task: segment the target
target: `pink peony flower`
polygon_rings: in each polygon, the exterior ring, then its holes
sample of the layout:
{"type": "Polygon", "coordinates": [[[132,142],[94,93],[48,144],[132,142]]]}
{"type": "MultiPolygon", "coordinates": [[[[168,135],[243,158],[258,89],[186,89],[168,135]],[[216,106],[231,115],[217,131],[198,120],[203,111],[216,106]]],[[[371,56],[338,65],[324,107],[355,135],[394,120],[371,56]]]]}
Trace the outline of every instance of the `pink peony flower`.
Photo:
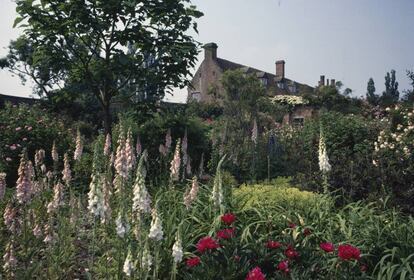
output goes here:
{"type": "Polygon", "coordinates": [[[289,271],[289,269],[288,260],[285,260],[281,262],[277,265],[277,269],[283,272],[288,273],[289,271]]]}
{"type": "Polygon", "coordinates": [[[299,257],[299,253],[291,246],[293,245],[288,245],[288,246],[284,253],[286,257],[287,257],[291,259],[299,257]]]}
{"type": "Polygon", "coordinates": [[[216,249],[220,247],[216,240],[209,236],[206,237],[202,238],[198,241],[198,242],[196,246],[198,251],[201,253],[206,252],[204,251],[216,249]]]}
{"type": "Polygon", "coordinates": [[[324,251],[330,253],[328,252],[332,252],[336,249],[335,248],[334,244],[328,242],[326,243],[322,243],[320,244],[320,248],[324,251]]]}
{"type": "Polygon", "coordinates": [[[357,248],[351,245],[346,244],[344,245],[339,245],[338,250],[338,257],[342,259],[343,260],[350,260],[354,259],[355,260],[359,260],[360,258],[360,250],[357,248]]]}
{"type": "Polygon", "coordinates": [[[266,278],[264,274],[262,272],[260,268],[261,267],[255,267],[255,268],[251,270],[248,274],[246,278],[246,280],[265,280],[266,278]]]}
{"type": "Polygon", "coordinates": [[[186,260],[186,265],[189,267],[193,267],[197,266],[201,263],[201,259],[198,257],[194,257],[186,260]]]}
{"type": "Polygon", "coordinates": [[[237,218],[235,214],[231,213],[227,213],[225,214],[221,217],[221,221],[228,225],[231,225],[236,219],[237,218]]]}
{"type": "Polygon", "coordinates": [[[280,242],[269,240],[266,245],[267,248],[272,249],[277,249],[281,247],[283,245],[280,242]]]}
{"type": "Polygon", "coordinates": [[[228,229],[223,229],[218,231],[217,233],[217,237],[220,239],[229,239],[233,237],[234,237],[235,233],[235,228],[226,228],[228,229]]]}

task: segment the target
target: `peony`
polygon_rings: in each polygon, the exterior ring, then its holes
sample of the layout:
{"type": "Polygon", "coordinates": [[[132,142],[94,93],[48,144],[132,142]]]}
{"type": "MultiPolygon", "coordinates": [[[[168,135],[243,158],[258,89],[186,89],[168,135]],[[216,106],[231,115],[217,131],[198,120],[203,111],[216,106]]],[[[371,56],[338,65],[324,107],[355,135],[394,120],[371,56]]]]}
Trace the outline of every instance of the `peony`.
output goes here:
{"type": "Polygon", "coordinates": [[[217,233],[217,237],[220,239],[229,239],[233,237],[234,237],[235,233],[235,228],[226,228],[228,229],[223,229],[218,231],[217,233]]]}
{"type": "Polygon", "coordinates": [[[264,274],[262,272],[260,268],[261,267],[255,267],[255,268],[251,270],[248,274],[246,278],[246,280],[264,280],[266,279],[264,274]]]}
{"type": "Polygon", "coordinates": [[[190,258],[186,260],[186,265],[189,267],[193,267],[197,266],[201,263],[201,259],[198,257],[192,257],[194,258],[190,258]]]}
{"type": "Polygon", "coordinates": [[[279,242],[270,240],[266,243],[266,247],[270,249],[277,249],[281,247],[283,245],[279,242]]]}
{"type": "Polygon", "coordinates": [[[327,243],[322,243],[319,245],[322,250],[329,253],[334,251],[335,249],[335,247],[333,243],[325,242],[327,243]]]}
{"type": "Polygon", "coordinates": [[[230,225],[234,223],[236,219],[237,218],[235,214],[231,213],[227,213],[225,214],[221,217],[221,221],[227,225],[230,225]]]}
{"type": "Polygon", "coordinates": [[[206,252],[204,251],[216,249],[220,247],[216,240],[209,236],[206,237],[202,238],[198,241],[198,242],[196,246],[198,251],[201,253],[206,252]]]}
{"type": "Polygon", "coordinates": [[[281,261],[279,264],[278,262],[277,269],[283,272],[288,273],[289,271],[288,260],[283,260],[285,261],[281,261]]]}
{"type": "Polygon", "coordinates": [[[299,253],[291,246],[293,245],[288,245],[287,249],[284,252],[285,256],[291,259],[299,257],[299,253]]]}
{"type": "Polygon", "coordinates": [[[360,258],[360,250],[352,245],[345,244],[343,245],[339,245],[338,248],[338,257],[342,259],[343,260],[353,260],[351,259],[359,260],[360,258]]]}

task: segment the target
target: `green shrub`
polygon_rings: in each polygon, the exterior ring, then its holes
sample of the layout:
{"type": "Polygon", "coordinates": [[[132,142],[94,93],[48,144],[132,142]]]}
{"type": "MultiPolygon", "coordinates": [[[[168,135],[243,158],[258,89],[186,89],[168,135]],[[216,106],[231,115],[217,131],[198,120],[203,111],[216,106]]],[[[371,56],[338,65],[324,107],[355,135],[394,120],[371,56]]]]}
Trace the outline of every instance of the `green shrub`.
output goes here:
{"type": "Polygon", "coordinates": [[[308,191],[302,191],[295,187],[292,187],[289,183],[288,178],[279,178],[268,184],[243,185],[233,191],[233,195],[239,206],[245,210],[255,208],[262,208],[266,209],[275,207],[304,209],[319,199],[319,195],[308,191]]]}

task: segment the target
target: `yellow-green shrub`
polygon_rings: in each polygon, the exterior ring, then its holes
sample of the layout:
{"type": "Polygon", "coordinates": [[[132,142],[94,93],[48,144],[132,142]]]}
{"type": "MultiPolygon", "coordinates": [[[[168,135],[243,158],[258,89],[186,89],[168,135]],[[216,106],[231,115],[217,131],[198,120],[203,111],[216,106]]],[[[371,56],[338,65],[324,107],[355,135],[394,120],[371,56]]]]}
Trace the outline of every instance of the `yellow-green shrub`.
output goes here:
{"type": "Polygon", "coordinates": [[[280,178],[276,180],[265,184],[242,185],[238,188],[233,190],[233,197],[238,205],[244,210],[255,208],[268,208],[279,207],[286,208],[303,209],[310,205],[314,204],[317,200],[322,198],[317,194],[312,192],[299,190],[298,188],[290,185],[288,178],[280,178]]]}

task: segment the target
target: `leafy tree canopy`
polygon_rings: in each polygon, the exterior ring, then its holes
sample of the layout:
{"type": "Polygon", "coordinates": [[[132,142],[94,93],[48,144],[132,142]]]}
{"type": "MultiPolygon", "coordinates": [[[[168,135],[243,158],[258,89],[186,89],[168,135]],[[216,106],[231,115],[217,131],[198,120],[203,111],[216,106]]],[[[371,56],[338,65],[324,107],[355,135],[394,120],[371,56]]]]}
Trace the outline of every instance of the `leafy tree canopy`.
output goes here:
{"type": "Polygon", "coordinates": [[[0,61],[0,66],[8,68],[23,78],[28,76],[36,82],[38,92],[49,98],[64,89],[68,92],[82,88],[84,93],[93,95],[99,103],[105,115],[104,120],[106,131],[110,130],[111,119],[109,110],[113,97],[117,96],[127,87],[132,88],[130,94],[132,98],[139,94],[154,102],[162,98],[167,91],[174,87],[187,85],[186,77],[190,74],[189,69],[195,64],[198,44],[187,32],[191,28],[197,31],[195,19],[203,15],[187,0],[72,0],[68,1],[52,0],[16,0],[18,16],[13,25],[24,29],[24,35],[11,43],[9,55],[0,61]]]}

